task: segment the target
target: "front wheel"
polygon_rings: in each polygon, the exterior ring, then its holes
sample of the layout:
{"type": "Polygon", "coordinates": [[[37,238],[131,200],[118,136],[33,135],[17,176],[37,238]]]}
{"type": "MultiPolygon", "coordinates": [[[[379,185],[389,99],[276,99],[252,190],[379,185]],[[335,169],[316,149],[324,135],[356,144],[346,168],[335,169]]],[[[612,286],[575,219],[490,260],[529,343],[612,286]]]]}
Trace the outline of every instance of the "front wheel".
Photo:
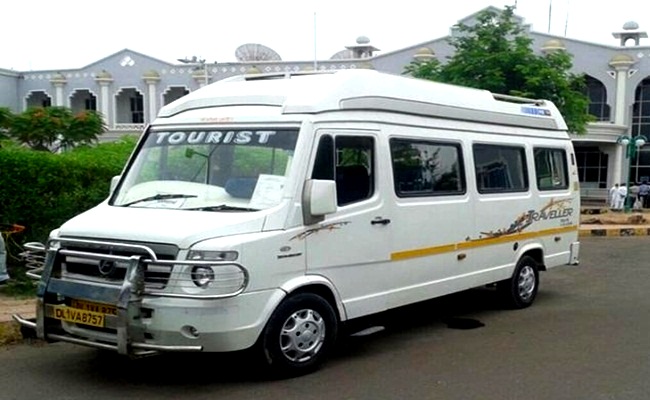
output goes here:
{"type": "Polygon", "coordinates": [[[310,293],[301,293],[290,297],[280,304],[269,320],[259,340],[265,363],[275,373],[281,375],[299,375],[313,371],[325,360],[334,344],[337,334],[338,326],[336,314],[329,302],[317,295],[310,293]]]}
{"type": "Polygon", "coordinates": [[[497,289],[505,306],[509,308],[518,309],[526,308],[533,303],[539,288],[539,269],[537,261],[529,256],[524,256],[519,261],[511,278],[497,283],[497,289]]]}

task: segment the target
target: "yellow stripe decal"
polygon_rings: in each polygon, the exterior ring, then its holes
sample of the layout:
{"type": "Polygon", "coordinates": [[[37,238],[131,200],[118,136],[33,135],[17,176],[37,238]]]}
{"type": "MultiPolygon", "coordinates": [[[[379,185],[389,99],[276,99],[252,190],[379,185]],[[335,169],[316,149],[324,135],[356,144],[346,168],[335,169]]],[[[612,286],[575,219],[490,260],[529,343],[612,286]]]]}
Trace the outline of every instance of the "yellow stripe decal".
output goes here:
{"type": "Polygon", "coordinates": [[[464,250],[481,247],[540,237],[577,231],[579,227],[576,225],[566,227],[556,228],[533,232],[523,232],[495,237],[476,239],[460,243],[436,246],[396,252],[391,254],[391,260],[396,261],[412,258],[421,257],[452,252],[459,250],[464,250]]]}

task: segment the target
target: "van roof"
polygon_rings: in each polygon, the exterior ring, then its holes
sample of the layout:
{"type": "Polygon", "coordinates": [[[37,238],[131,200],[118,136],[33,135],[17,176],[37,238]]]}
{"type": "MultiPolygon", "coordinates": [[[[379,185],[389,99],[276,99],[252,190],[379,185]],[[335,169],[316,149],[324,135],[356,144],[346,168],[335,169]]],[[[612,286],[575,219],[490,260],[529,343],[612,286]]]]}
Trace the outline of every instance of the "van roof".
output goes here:
{"type": "Polygon", "coordinates": [[[268,106],[281,108],[282,114],[310,114],[343,110],[374,110],[470,121],[555,130],[567,130],[566,125],[560,113],[553,103],[549,101],[494,94],[486,90],[476,89],[362,69],[292,74],[273,74],[241,75],[213,83],[189,94],[161,108],[158,118],[167,118],[192,109],[229,106],[268,106]]]}

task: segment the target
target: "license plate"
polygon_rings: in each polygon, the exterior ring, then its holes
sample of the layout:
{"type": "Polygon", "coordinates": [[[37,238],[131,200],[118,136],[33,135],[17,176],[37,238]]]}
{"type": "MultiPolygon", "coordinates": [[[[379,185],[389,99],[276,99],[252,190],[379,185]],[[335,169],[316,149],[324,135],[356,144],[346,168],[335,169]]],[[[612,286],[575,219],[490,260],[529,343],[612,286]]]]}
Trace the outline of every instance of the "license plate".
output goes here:
{"type": "Polygon", "coordinates": [[[113,305],[106,304],[73,299],[71,301],[71,307],[77,309],[96,313],[112,315],[117,315],[117,307],[113,305]]]}
{"type": "Polygon", "coordinates": [[[105,327],[106,323],[106,316],[117,316],[117,306],[75,299],[70,299],[70,306],[57,305],[53,305],[51,309],[50,315],[56,319],[63,320],[69,322],[83,324],[98,327],[105,327]]]}
{"type": "Polygon", "coordinates": [[[71,307],[55,305],[52,308],[53,317],[57,319],[69,322],[83,324],[98,327],[105,327],[105,314],[89,311],[71,307]]]}

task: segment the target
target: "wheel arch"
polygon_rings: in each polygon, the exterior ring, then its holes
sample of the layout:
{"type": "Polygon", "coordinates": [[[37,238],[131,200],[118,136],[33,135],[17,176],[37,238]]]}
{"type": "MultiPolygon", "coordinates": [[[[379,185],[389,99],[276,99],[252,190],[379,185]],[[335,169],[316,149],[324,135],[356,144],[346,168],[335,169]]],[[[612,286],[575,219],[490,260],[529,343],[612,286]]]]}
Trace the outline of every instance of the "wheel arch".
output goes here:
{"type": "Polygon", "coordinates": [[[312,293],[320,296],[328,302],[336,312],[339,321],[343,321],[347,320],[347,315],[339,294],[334,285],[329,280],[322,276],[318,275],[307,275],[288,281],[280,288],[287,293],[287,298],[298,293],[312,293]]]}
{"type": "Polygon", "coordinates": [[[546,267],[544,261],[544,250],[540,244],[532,244],[523,247],[518,257],[517,262],[523,258],[523,257],[528,256],[532,258],[537,262],[538,270],[541,271],[546,271],[546,267]]]}

